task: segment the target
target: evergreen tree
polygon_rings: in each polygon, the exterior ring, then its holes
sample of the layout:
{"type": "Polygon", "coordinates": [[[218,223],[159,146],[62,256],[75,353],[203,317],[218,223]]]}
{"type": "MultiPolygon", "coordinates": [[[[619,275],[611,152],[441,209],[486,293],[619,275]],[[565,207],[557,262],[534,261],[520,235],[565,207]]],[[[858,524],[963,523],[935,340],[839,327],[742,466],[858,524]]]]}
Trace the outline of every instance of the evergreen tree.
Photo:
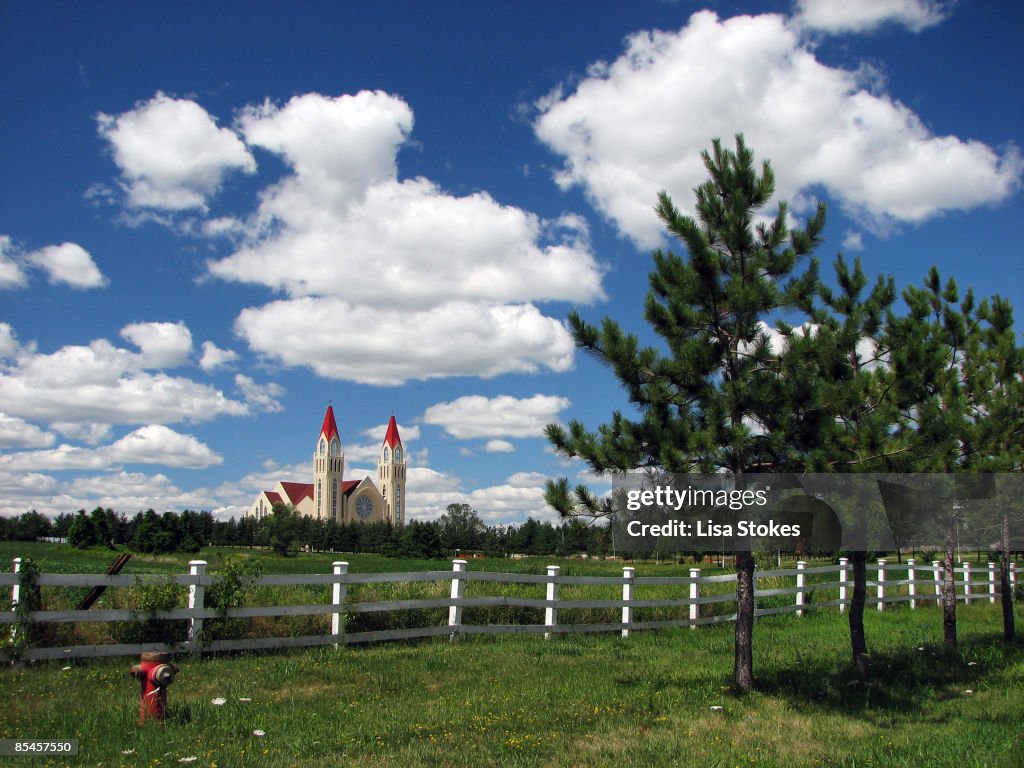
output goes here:
{"type": "MultiPolygon", "coordinates": [[[[774,219],[755,225],[755,219],[774,193],[774,174],[766,161],[758,174],[752,152],[738,135],[735,152],[723,148],[717,139],[703,157],[710,179],[695,190],[698,220],[682,215],[665,192],[660,195],[656,211],[670,233],[684,242],[689,258],[656,250],[644,317],[664,343],[664,350],[641,346],[636,335],[626,333],[609,317],[597,328],[573,312],[568,319],[576,344],[613,370],[640,416],[635,422],[618,412],[594,433],[578,422],[547,427],[547,437],[564,456],[581,458],[596,472],[621,472],[650,467],[675,474],[693,471],[729,473],[742,488],[745,474],[793,469],[803,464],[792,442],[811,427],[801,419],[814,419],[814,410],[794,412],[805,384],[804,373],[783,378],[781,355],[772,350],[766,323],[777,323],[782,313],[810,315],[817,279],[817,263],[812,259],[803,274],[796,274],[798,260],[811,255],[825,223],[822,205],[803,230],[788,230],[786,205],[780,202],[774,219]]],[[[753,689],[754,558],[749,550],[736,552],[737,619],[735,626],[734,684],[741,693],[753,689]]],[[[564,515],[590,512],[585,495],[570,501],[562,491],[566,485],[549,482],[547,501],[564,515]]]]}
{"type": "Polygon", "coordinates": [[[262,530],[265,541],[278,555],[287,556],[296,539],[298,527],[298,514],[291,505],[278,502],[273,505],[272,513],[262,521],[262,530]]]}
{"type": "MultiPolygon", "coordinates": [[[[993,472],[1024,472],[1024,351],[1018,346],[1013,317],[1013,308],[1007,300],[996,296],[978,306],[978,316],[984,325],[980,330],[980,348],[975,356],[967,362],[966,380],[972,392],[975,410],[971,417],[973,446],[979,468],[993,472]]],[[[1012,504],[1019,504],[1019,498],[999,500],[995,525],[1000,545],[1000,584],[1004,637],[1007,642],[1013,642],[1016,636],[1010,575],[1011,525],[1012,504]]],[[[1016,516],[1022,518],[1018,510],[1016,516]]]]}
{"type": "MultiPolygon", "coordinates": [[[[907,450],[893,439],[891,427],[897,415],[889,394],[892,385],[884,363],[890,353],[881,339],[884,322],[896,296],[893,279],[880,277],[865,296],[869,282],[858,259],[851,268],[840,254],[835,263],[836,291],[823,285],[818,289],[822,305],[815,313],[815,332],[791,338],[789,362],[814,367],[816,392],[811,400],[824,418],[818,420],[814,431],[806,433],[803,445],[808,471],[846,473],[886,471],[892,462],[907,450]]],[[[848,616],[853,664],[863,680],[869,676],[869,658],[863,620],[866,600],[866,523],[863,504],[851,503],[850,534],[859,544],[850,551],[853,574],[853,591],[848,616]]]]}
{"type": "MultiPolygon", "coordinates": [[[[904,440],[909,449],[902,468],[918,472],[952,473],[976,468],[978,457],[970,418],[980,405],[966,375],[980,354],[980,324],[973,294],[969,289],[962,300],[955,280],[950,279],[944,285],[937,269],[932,267],[923,287],[909,286],[902,293],[909,310],[905,316],[891,319],[887,333],[891,352],[893,392],[900,410],[898,437],[904,440]]],[[[945,530],[942,595],[944,644],[952,651],[957,644],[954,543],[956,526],[962,522],[956,503],[941,511],[945,530]]]]}
{"type": "Polygon", "coordinates": [[[68,531],[68,543],[72,546],[78,548],[86,548],[95,545],[97,541],[92,519],[86,515],[85,510],[79,510],[71,524],[68,531]]]}
{"type": "Polygon", "coordinates": [[[483,540],[483,533],[486,527],[479,517],[478,513],[468,504],[453,503],[448,505],[445,513],[437,520],[441,530],[441,537],[444,548],[450,551],[475,549],[480,546],[483,540]]]}

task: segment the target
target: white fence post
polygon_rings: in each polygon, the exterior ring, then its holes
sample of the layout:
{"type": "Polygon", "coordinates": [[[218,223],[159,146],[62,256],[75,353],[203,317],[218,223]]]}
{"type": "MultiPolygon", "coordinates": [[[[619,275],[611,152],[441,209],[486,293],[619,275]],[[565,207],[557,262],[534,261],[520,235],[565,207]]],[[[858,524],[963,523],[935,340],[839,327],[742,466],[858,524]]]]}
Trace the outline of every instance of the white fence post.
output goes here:
{"type": "Polygon", "coordinates": [[[801,617],[805,615],[804,605],[806,605],[805,592],[806,577],[805,570],[808,564],[804,561],[798,561],[796,565],[797,570],[796,575],[796,597],[797,615],[801,617]]]}
{"type": "Polygon", "coordinates": [[[972,595],[971,594],[972,587],[971,582],[971,574],[969,561],[962,563],[963,581],[963,587],[965,604],[970,604],[972,595]]]}
{"type": "MultiPolygon", "coordinates": [[[[465,580],[462,575],[466,569],[467,561],[462,559],[454,559],[452,565],[452,582],[450,595],[452,600],[461,599],[464,595],[464,590],[465,580]]],[[[461,625],[462,617],[462,605],[451,604],[449,611],[449,617],[450,639],[455,639],[461,625]]]]}
{"type": "Polygon", "coordinates": [[[189,621],[189,626],[187,638],[189,652],[200,651],[202,640],[203,621],[202,614],[205,609],[205,585],[201,583],[206,575],[207,562],[202,560],[189,561],[190,575],[195,577],[195,582],[189,585],[188,600],[188,609],[194,613],[189,621]]]}
{"type": "MultiPolygon", "coordinates": [[[[338,578],[333,582],[332,591],[332,605],[339,610],[332,614],[332,627],[331,632],[335,640],[335,648],[344,642],[345,626],[344,606],[347,595],[347,584],[343,578],[338,578]]],[[[333,563],[333,576],[338,577],[343,577],[348,573],[349,562],[337,561],[333,563]]]]}
{"type": "Polygon", "coordinates": [[[700,614],[699,605],[700,607],[700,584],[699,580],[701,572],[700,568],[691,568],[689,573],[692,580],[690,584],[690,603],[689,610],[690,628],[695,630],[700,614]]]}
{"type": "MultiPolygon", "coordinates": [[[[557,608],[552,604],[558,600],[558,585],[556,581],[560,571],[560,566],[555,565],[547,566],[547,573],[548,579],[547,583],[546,598],[549,604],[545,610],[545,627],[553,627],[557,625],[557,608]]],[[[544,634],[545,639],[549,639],[551,635],[550,631],[544,634]]]]}
{"type": "Polygon", "coordinates": [[[883,559],[879,559],[878,562],[877,587],[877,611],[884,611],[886,561],[883,559]]]}
{"type": "MultiPolygon", "coordinates": [[[[20,579],[12,585],[11,592],[11,602],[12,606],[11,610],[15,611],[20,600],[20,579]]],[[[18,557],[13,559],[13,573],[16,575],[20,573],[22,561],[22,558],[18,557]]],[[[11,626],[10,636],[12,641],[15,640],[17,633],[17,622],[11,626]]]]}
{"type": "Polygon", "coordinates": [[[941,561],[935,560],[933,563],[933,569],[934,585],[936,597],[936,604],[941,606],[942,602],[942,586],[941,561]]]}
{"type": "Polygon", "coordinates": [[[632,607],[628,604],[632,599],[633,587],[633,583],[635,576],[635,567],[623,567],[623,573],[624,581],[622,594],[622,598],[625,604],[622,609],[622,621],[623,627],[620,635],[625,638],[629,636],[629,626],[632,620],[632,607]]]}
{"type": "Polygon", "coordinates": [[[996,603],[996,562],[988,562],[989,576],[989,595],[990,603],[996,603]]]}
{"type": "Polygon", "coordinates": [[[911,610],[916,608],[916,580],[915,567],[916,561],[913,559],[907,559],[907,574],[909,601],[911,610]]]}
{"type": "Polygon", "coordinates": [[[839,561],[839,573],[840,577],[839,594],[839,609],[841,613],[845,612],[847,603],[848,566],[849,562],[848,558],[842,557],[839,561]]]}
{"type": "Polygon", "coordinates": [[[1009,578],[1010,582],[1011,596],[1015,592],[1016,582],[1016,564],[1012,562],[1009,565],[1009,578]]]}

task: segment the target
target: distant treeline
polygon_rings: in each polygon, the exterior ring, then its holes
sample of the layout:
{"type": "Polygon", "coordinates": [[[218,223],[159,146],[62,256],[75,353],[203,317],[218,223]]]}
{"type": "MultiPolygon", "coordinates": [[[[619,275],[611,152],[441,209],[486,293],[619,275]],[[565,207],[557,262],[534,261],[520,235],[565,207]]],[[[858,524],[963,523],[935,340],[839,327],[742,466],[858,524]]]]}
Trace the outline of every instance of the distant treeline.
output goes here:
{"type": "Polygon", "coordinates": [[[32,510],[16,518],[0,518],[0,540],[34,541],[47,537],[65,538],[74,547],[110,546],[148,553],[197,552],[202,546],[272,547],[280,552],[302,548],[314,551],[363,552],[402,557],[438,558],[476,552],[491,556],[504,556],[514,553],[538,555],[612,554],[609,529],[573,520],[557,525],[530,519],[521,524],[487,526],[473,509],[466,504],[451,504],[439,519],[431,521],[412,521],[400,529],[385,523],[363,524],[319,520],[294,514],[291,510],[281,510],[259,521],[250,517],[218,522],[209,511],[157,512],[151,509],[131,517],[105,508],[60,515],[53,519],[32,510]]]}

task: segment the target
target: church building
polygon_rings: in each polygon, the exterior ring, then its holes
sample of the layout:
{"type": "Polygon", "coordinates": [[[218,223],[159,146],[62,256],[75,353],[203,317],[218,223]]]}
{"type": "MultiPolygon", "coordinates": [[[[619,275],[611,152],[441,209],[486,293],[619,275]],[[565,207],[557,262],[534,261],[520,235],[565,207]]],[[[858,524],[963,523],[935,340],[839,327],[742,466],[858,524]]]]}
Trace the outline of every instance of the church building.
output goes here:
{"type": "Polygon", "coordinates": [[[279,482],[274,489],[260,492],[246,514],[258,520],[270,514],[275,503],[291,504],[300,514],[317,519],[331,519],[341,523],[357,522],[370,523],[384,521],[401,527],[405,520],[406,461],[395,418],[391,416],[378,457],[376,485],[369,477],[359,480],[343,480],[345,458],[332,406],[328,405],[313,456],[313,483],[279,482]]]}

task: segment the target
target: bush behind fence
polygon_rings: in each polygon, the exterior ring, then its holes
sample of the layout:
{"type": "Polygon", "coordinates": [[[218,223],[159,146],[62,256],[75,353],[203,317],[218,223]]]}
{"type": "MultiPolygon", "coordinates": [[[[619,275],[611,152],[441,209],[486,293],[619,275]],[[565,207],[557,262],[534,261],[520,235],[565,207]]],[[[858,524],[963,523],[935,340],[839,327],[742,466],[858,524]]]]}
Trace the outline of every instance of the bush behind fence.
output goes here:
{"type": "MultiPolygon", "coordinates": [[[[735,618],[735,574],[702,575],[696,567],[686,576],[636,577],[634,568],[624,567],[622,576],[563,576],[558,566],[549,566],[546,575],[466,571],[466,561],[454,560],[451,571],[348,574],[347,563],[335,562],[332,574],[262,575],[259,569],[228,564],[217,574],[208,573],[205,561],[192,561],[189,573],[170,576],[114,576],[99,574],[40,574],[34,569],[31,586],[26,584],[17,558],[12,572],[0,574],[0,586],[10,585],[13,607],[22,602],[23,610],[0,613],[0,632],[7,640],[0,654],[6,658],[43,659],[136,654],[147,649],[180,652],[222,651],[384,641],[443,635],[524,632],[622,631],[672,626],[699,626],[735,618]],[[96,610],[79,611],[74,608],[83,593],[95,585],[109,589],[96,610]],[[31,611],[24,610],[22,589],[37,590],[31,611]]],[[[844,558],[837,564],[757,572],[757,615],[797,613],[826,608],[845,610],[852,595],[852,570],[844,558]]],[[[881,560],[868,566],[868,607],[880,610],[899,602],[914,608],[938,604],[942,571],[938,562],[894,564],[881,560]]],[[[956,566],[958,600],[997,602],[1000,576],[994,562],[984,567],[956,566]]],[[[1011,584],[1016,585],[1016,568],[1011,566],[1011,584]]]]}

